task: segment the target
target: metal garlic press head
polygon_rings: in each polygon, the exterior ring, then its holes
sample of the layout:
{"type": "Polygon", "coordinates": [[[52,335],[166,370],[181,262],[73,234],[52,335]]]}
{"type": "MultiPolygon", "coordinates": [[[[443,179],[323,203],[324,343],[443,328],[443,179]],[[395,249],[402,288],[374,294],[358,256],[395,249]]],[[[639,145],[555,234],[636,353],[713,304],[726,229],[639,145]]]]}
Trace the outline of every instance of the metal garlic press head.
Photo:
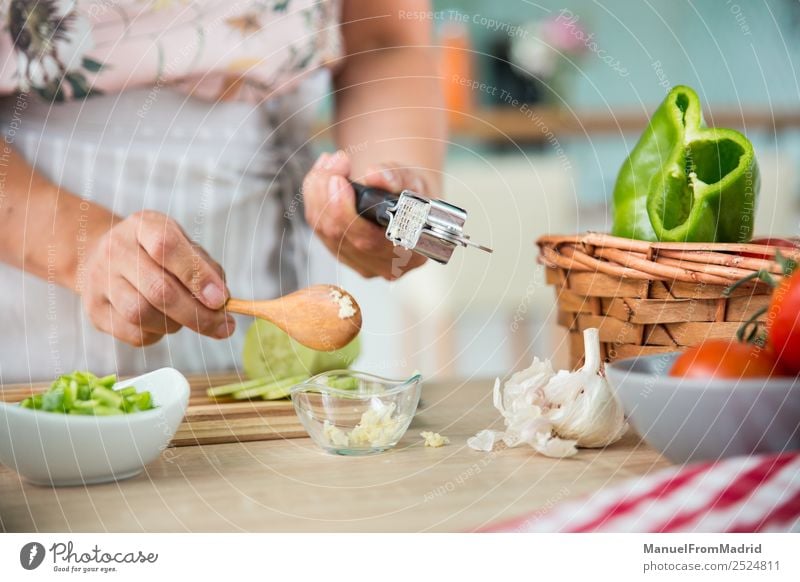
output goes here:
{"type": "Polygon", "coordinates": [[[457,246],[472,246],[491,253],[491,249],[472,242],[463,230],[467,215],[466,211],[452,204],[439,200],[431,199],[409,190],[402,191],[399,195],[377,188],[352,183],[356,193],[356,203],[358,214],[386,228],[386,237],[394,244],[421,254],[443,264],[447,264],[457,246]]]}

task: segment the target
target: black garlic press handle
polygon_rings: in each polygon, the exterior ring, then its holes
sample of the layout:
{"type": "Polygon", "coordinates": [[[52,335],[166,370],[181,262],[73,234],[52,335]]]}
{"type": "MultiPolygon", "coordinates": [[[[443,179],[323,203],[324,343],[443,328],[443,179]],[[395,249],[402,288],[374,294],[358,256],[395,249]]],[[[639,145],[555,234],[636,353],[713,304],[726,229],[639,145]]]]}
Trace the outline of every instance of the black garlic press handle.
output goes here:
{"type": "Polygon", "coordinates": [[[356,209],[359,215],[381,226],[388,225],[390,216],[388,210],[395,205],[399,197],[398,195],[380,188],[367,186],[356,182],[350,182],[356,193],[356,209]]]}

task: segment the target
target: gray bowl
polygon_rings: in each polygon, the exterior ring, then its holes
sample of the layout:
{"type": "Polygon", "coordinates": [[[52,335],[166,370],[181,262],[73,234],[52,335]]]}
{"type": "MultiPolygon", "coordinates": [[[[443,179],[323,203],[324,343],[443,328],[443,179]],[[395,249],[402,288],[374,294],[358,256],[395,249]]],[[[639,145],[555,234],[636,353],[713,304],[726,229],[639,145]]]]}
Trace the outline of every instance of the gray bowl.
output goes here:
{"type": "Polygon", "coordinates": [[[800,449],[800,378],[749,379],[745,380],[686,379],[669,377],[668,373],[678,353],[671,353],[620,360],[606,366],[606,375],[611,386],[622,403],[628,420],[647,443],[661,452],[671,461],[679,463],[701,460],[715,460],[732,456],[800,449]]]}

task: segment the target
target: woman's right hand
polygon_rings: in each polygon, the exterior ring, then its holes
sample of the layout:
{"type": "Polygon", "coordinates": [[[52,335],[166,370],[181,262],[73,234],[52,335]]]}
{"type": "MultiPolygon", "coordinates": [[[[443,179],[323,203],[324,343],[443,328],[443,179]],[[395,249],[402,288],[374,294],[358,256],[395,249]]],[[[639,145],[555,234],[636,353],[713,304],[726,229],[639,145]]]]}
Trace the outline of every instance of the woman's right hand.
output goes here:
{"type": "Polygon", "coordinates": [[[223,339],[231,335],[235,327],[235,321],[221,309],[229,297],[221,267],[200,247],[192,242],[177,223],[166,215],[152,211],[142,211],[118,222],[90,248],[85,266],[85,285],[82,295],[83,304],[94,326],[122,341],[135,346],[149,345],[185,326],[207,336],[223,339]]]}

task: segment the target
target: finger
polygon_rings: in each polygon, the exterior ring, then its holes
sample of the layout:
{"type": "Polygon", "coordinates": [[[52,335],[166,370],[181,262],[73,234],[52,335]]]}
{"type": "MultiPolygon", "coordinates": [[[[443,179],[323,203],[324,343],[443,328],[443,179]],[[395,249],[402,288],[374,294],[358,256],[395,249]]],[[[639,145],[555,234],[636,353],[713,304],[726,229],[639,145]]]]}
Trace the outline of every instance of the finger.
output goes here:
{"type": "Polygon", "coordinates": [[[341,262],[367,278],[379,276],[389,280],[395,280],[405,273],[418,267],[426,262],[426,258],[420,255],[399,247],[389,246],[376,253],[364,253],[354,247],[345,238],[339,243],[323,239],[324,244],[332,254],[341,262]]]}
{"type": "Polygon", "coordinates": [[[328,184],[331,175],[337,174],[346,178],[350,172],[350,158],[343,152],[337,152],[333,154],[323,153],[305,177],[303,185],[306,217],[307,221],[313,228],[320,220],[327,204],[328,192],[328,184]]]}
{"type": "Polygon", "coordinates": [[[131,256],[120,262],[120,273],[145,299],[149,304],[172,320],[201,334],[222,339],[230,336],[235,328],[235,320],[222,310],[212,310],[197,301],[185,287],[172,275],[154,261],[146,252],[142,251],[131,256]]]}
{"type": "Polygon", "coordinates": [[[382,228],[365,220],[359,220],[354,208],[354,193],[351,185],[340,176],[332,176],[330,184],[330,202],[325,222],[321,227],[327,238],[331,241],[341,240],[340,247],[344,253],[356,260],[361,256],[360,262],[370,266],[371,270],[388,279],[394,279],[408,270],[424,263],[426,259],[389,243],[382,228]]]}
{"type": "Polygon", "coordinates": [[[351,163],[349,155],[345,152],[341,150],[338,150],[332,154],[327,155],[316,170],[323,173],[336,174],[347,177],[350,173],[351,169],[351,163]]]}
{"type": "Polygon", "coordinates": [[[377,225],[359,216],[356,210],[355,193],[351,185],[344,177],[337,175],[331,175],[327,185],[328,196],[319,227],[323,235],[334,240],[338,240],[346,237],[350,243],[362,252],[378,252],[387,249],[390,244],[386,239],[384,229],[377,225]]]}
{"type": "Polygon", "coordinates": [[[339,261],[356,271],[362,276],[367,278],[376,277],[381,277],[392,282],[406,273],[420,266],[426,262],[425,258],[404,249],[400,248],[397,255],[389,258],[379,258],[367,257],[363,253],[350,251],[342,245],[337,252],[333,251],[339,261]]]}
{"type": "Polygon", "coordinates": [[[205,259],[217,273],[223,281],[225,286],[226,294],[227,298],[231,295],[227,286],[227,282],[226,275],[222,266],[207,253],[201,246],[195,245],[195,249],[202,254],[205,259]]]}
{"type": "Polygon", "coordinates": [[[373,186],[387,189],[393,192],[399,192],[405,189],[424,194],[427,192],[427,186],[422,176],[411,168],[403,167],[398,164],[390,163],[382,163],[370,166],[367,171],[362,180],[365,185],[373,186]]]}
{"type": "Polygon", "coordinates": [[[343,245],[325,240],[322,240],[325,246],[338,262],[347,266],[365,278],[371,278],[379,276],[378,272],[360,257],[358,253],[354,253],[348,249],[342,247],[343,245]]]}
{"type": "Polygon", "coordinates": [[[303,194],[305,218],[310,227],[316,231],[323,214],[323,210],[327,202],[327,192],[326,188],[329,178],[329,174],[318,171],[311,171],[305,177],[303,181],[302,192],[303,194]]]}
{"type": "Polygon", "coordinates": [[[163,335],[142,330],[140,327],[127,321],[123,315],[118,312],[108,300],[100,308],[100,313],[93,318],[93,322],[96,328],[103,332],[113,336],[117,339],[135,347],[141,347],[153,344],[161,339],[163,335]]]}
{"type": "Polygon", "coordinates": [[[112,306],[122,317],[127,322],[139,327],[145,331],[162,335],[177,332],[182,326],[153,305],[127,280],[123,277],[117,277],[108,290],[108,299],[112,306]]]}
{"type": "MultiPolygon", "coordinates": [[[[426,258],[401,247],[391,247],[391,252],[389,256],[370,256],[367,262],[369,268],[382,278],[392,281],[397,279],[409,271],[420,266],[426,262],[426,258]]],[[[363,252],[359,256],[364,257],[363,252]]]]}
{"type": "Polygon", "coordinates": [[[221,309],[228,297],[223,279],[212,266],[190,241],[182,230],[174,221],[167,220],[161,224],[156,221],[144,222],[139,232],[139,241],[142,247],[153,260],[176,277],[188,291],[210,309],[221,309]]]}

